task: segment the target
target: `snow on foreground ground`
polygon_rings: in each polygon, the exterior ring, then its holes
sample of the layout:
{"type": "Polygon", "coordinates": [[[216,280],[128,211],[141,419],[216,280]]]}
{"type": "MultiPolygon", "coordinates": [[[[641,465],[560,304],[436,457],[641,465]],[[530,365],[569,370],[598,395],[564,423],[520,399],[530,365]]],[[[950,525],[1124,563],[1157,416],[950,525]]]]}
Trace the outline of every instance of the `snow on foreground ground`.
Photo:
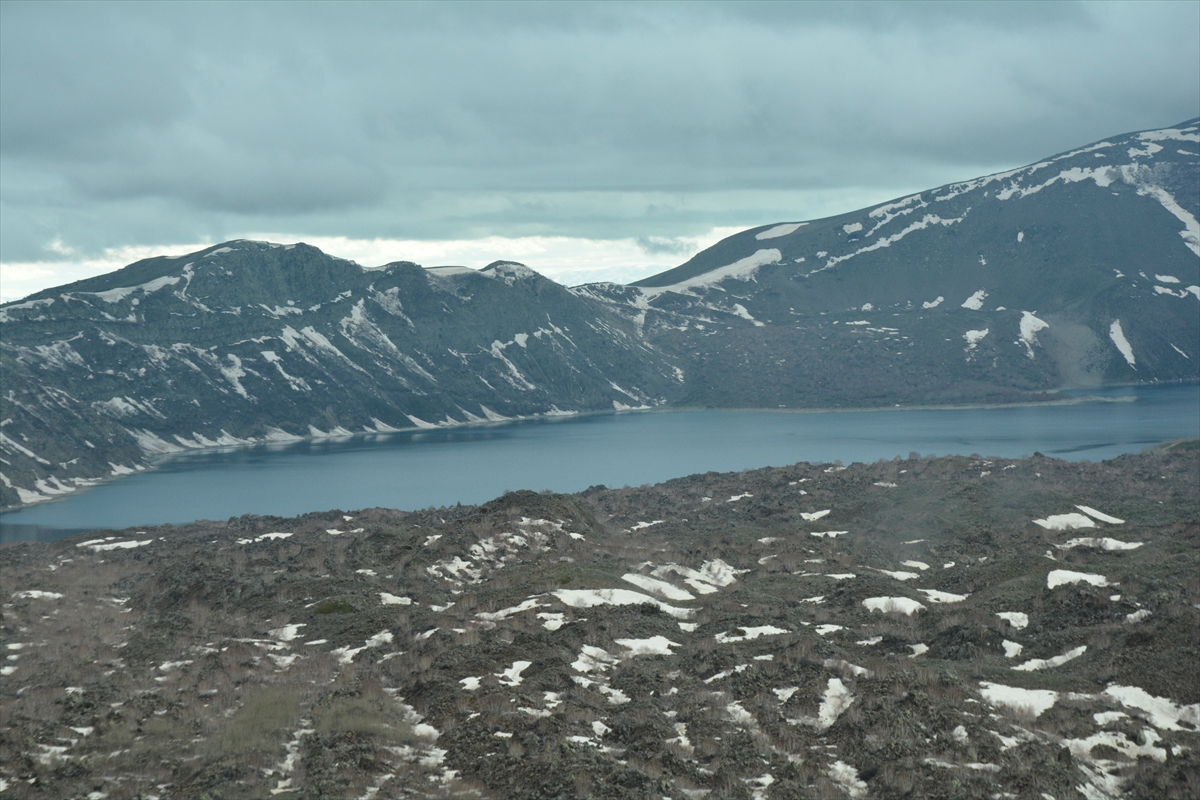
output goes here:
{"type": "Polygon", "coordinates": [[[409,513],[379,509],[89,534],[51,545],[19,544],[0,548],[0,790],[4,797],[175,798],[605,797],[734,798],[841,797],[1192,798],[1200,784],[1200,569],[1200,452],[1192,448],[1079,465],[1051,460],[912,459],[836,469],[818,464],[684,478],[656,486],[559,495],[516,492],[486,504],[409,513]],[[1082,512],[1093,524],[1084,545],[1073,526],[1040,524],[1082,512]],[[844,534],[812,537],[817,513],[844,534]]]}

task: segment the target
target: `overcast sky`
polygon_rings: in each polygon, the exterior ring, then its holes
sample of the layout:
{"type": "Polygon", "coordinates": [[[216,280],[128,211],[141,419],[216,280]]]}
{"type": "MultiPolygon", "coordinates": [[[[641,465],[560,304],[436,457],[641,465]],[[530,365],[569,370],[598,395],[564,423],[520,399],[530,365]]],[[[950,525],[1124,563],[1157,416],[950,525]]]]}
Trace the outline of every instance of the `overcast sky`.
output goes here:
{"type": "Polygon", "coordinates": [[[676,265],[706,244],[743,227],[833,215],[956,180],[1023,164],[1115,133],[1173,124],[1200,114],[1200,3],[702,3],[227,4],[2,2],[0,14],[0,296],[7,300],[146,257],[240,237],[309,242],[369,266],[400,259],[478,267],[500,258],[516,259],[565,282],[632,279],[676,265]]]}

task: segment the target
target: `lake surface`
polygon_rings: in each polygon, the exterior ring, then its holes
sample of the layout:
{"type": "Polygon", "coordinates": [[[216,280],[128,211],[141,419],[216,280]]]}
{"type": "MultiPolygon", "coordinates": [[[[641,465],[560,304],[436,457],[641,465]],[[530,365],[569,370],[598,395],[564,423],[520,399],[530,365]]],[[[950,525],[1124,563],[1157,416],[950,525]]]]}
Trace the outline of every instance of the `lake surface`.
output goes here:
{"type": "Polygon", "coordinates": [[[829,412],[711,411],[632,413],[520,422],[195,453],[173,457],[158,468],[88,490],[63,500],[2,515],[0,540],[35,539],[52,540],[83,530],[181,523],[249,514],[292,516],[311,511],[350,510],[379,506],[406,509],[488,501],[507,490],[526,489],[576,492],[591,485],[634,486],[707,471],[731,471],[801,462],[872,462],[917,452],[923,455],[972,454],[1013,458],[1035,453],[1071,460],[1103,460],[1171,439],[1200,436],[1200,385],[1106,390],[1102,401],[1020,407],[829,412]]]}

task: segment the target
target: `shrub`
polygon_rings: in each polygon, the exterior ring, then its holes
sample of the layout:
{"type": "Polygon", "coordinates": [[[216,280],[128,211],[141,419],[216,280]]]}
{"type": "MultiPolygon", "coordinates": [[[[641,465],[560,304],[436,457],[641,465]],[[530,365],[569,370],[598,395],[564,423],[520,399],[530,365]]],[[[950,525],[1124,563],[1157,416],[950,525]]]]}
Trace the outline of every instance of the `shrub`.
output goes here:
{"type": "Polygon", "coordinates": [[[250,693],[245,702],[228,723],[207,743],[208,755],[213,758],[231,757],[245,763],[248,756],[274,755],[282,751],[289,732],[295,728],[300,716],[300,704],[298,692],[289,688],[268,688],[248,689],[250,693]]]}
{"type": "Polygon", "coordinates": [[[343,600],[328,600],[318,605],[313,609],[313,613],[318,614],[336,614],[353,613],[357,610],[347,602],[343,600]]]}

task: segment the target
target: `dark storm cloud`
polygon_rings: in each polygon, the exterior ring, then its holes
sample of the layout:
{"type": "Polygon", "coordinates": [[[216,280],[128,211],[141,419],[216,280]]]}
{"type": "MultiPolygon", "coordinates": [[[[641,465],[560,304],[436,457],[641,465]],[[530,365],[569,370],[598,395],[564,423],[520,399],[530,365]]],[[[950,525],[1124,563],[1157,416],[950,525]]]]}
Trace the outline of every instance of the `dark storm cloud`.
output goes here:
{"type": "Polygon", "coordinates": [[[540,233],[597,237],[640,237],[644,248],[662,247],[712,225],[761,223],[803,217],[804,193],[855,191],[872,199],[1026,161],[1112,133],[1176,122],[1200,112],[1200,6],[1193,3],[1115,6],[1068,3],[602,4],[61,4],[4,2],[0,34],[0,260],[56,258],[49,246],[89,253],[106,246],[215,239],[246,230],[285,230],[357,237],[457,238],[540,233]]]}

